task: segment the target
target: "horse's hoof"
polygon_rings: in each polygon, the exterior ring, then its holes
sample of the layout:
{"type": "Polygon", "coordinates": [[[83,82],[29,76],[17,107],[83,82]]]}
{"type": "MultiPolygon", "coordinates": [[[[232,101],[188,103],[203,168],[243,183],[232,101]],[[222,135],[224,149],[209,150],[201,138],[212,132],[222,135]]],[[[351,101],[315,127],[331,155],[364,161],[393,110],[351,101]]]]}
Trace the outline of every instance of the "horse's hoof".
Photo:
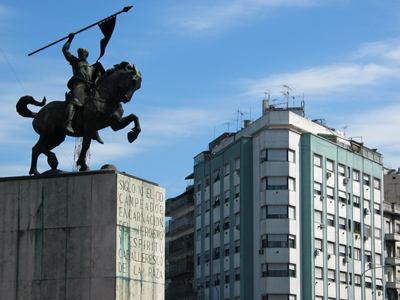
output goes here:
{"type": "Polygon", "coordinates": [[[29,172],[30,177],[32,175],[38,175],[41,173],[39,172],[38,171],[35,167],[33,170],[32,168],[29,172]]]}
{"type": "Polygon", "coordinates": [[[79,170],[81,172],[90,171],[90,168],[87,166],[81,166],[79,170]]]}
{"type": "Polygon", "coordinates": [[[135,130],[134,129],[130,131],[127,135],[127,136],[129,143],[131,143],[136,140],[140,132],[141,131],[135,130]]]}

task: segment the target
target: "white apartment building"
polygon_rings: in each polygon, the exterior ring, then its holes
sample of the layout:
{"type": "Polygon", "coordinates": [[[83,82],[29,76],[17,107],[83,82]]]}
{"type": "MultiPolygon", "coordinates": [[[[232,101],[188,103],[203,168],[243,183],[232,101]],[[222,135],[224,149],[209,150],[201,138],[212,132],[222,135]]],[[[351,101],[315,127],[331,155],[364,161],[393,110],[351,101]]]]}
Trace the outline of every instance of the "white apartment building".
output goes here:
{"type": "Polygon", "coordinates": [[[195,228],[194,232],[195,278],[198,299],[287,300],[316,299],[384,299],[385,281],[382,268],[375,267],[383,264],[382,257],[384,250],[383,236],[382,183],[382,155],[345,137],[343,133],[305,118],[303,107],[278,109],[271,106],[264,99],[262,116],[254,122],[247,121],[245,128],[235,133],[227,133],[210,143],[209,151],[203,152],[195,157],[194,180],[195,228]]]}

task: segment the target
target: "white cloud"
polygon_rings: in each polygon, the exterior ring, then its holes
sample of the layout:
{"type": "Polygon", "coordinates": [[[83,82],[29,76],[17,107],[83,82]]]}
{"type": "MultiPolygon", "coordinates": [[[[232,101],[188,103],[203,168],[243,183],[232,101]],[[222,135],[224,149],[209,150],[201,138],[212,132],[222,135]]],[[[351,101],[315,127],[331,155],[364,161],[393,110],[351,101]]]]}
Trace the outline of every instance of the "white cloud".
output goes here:
{"type": "Polygon", "coordinates": [[[326,94],[332,91],[344,91],[355,86],[373,85],[381,82],[387,80],[400,77],[399,69],[394,67],[380,65],[373,63],[363,65],[359,64],[340,64],[327,66],[323,66],[299,71],[294,73],[279,74],[258,80],[244,79],[241,80],[244,85],[247,86],[247,95],[254,94],[272,87],[282,86],[283,84],[300,89],[309,95],[326,94]]]}
{"type": "Polygon", "coordinates": [[[218,2],[212,1],[205,1],[195,6],[192,3],[175,7],[170,11],[169,20],[172,24],[176,24],[180,27],[191,32],[220,31],[247,20],[255,19],[255,15],[259,15],[266,9],[280,6],[291,7],[301,7],[317,5],[318,2],[314,0],[247,0],[245,1],[241,0],[220,1],[218,2]]]}

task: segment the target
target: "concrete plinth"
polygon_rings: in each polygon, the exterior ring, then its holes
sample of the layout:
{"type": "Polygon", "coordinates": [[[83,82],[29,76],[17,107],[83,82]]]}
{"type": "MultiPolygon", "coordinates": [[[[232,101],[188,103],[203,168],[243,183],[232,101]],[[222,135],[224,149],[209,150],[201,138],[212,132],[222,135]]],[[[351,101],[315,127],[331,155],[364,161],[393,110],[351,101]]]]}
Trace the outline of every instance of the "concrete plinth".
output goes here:
{"type": "Polygon", "coordinates": [[[165,190],[150,182],[114,171],[94,171],[81,173],[69,173],[50,176],[28,177],[0,178],[0,300],[65,300],[164,300],[165,198],[165,190]]]}

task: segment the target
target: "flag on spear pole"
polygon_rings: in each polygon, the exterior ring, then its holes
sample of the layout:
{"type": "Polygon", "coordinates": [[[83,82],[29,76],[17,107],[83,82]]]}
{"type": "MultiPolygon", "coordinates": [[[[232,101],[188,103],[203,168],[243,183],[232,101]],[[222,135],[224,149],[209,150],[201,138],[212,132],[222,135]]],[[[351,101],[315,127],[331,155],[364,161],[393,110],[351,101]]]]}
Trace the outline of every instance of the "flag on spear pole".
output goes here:
{"type": "Polygon", "coordinates": [[[100,55],[97,61],[104,55],[105,51],[105,49],[110,39],[112,34],[115,27],[116,21],[116,16],[113,16],[113,17],[103,22],[98,24],[104,36],[104,37],[100,42],[100,55]]]}

